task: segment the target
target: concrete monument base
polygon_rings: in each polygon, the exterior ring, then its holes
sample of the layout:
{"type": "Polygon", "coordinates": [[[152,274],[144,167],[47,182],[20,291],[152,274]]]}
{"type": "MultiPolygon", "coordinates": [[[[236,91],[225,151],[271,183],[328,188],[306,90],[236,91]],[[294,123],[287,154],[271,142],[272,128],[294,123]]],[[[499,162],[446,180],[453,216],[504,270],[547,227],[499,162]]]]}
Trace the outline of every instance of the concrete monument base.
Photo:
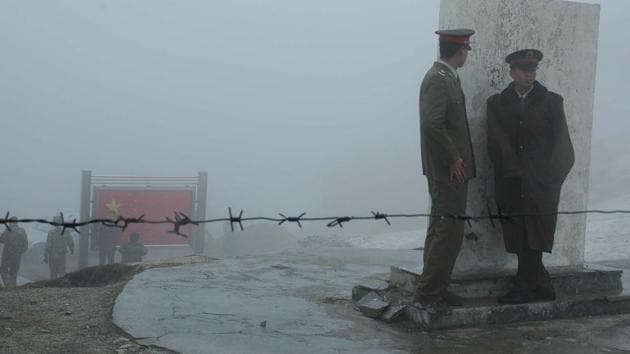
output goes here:
{"type": "Polygon", "coordinates": [[[389,286],[385,287],[382,281],[369,282],[355,286],[353,290],[353,298],[356,308],[367,316],[381,319],[388,322],[399,320],[408,322],[419,329],[424,330],[541,320],[624,313],[630,313],[630,292],[624,292],[621,279],[622,271],[617,269],[598,266],[585,266],[581,267],[552,267],[548,269],[558,298],[554,301],[512,305],[501,305],[497,303],[497,296],[503,295],[511,287],[512,275],[504,272],[488,275],[461,276],[453,279],[449,290],[465,298],[464,306],[451,308],[443,312],[431,312],[412,302],[413,292],[419,280],[419,274],[401,268],[391,267],[389,286]]]}

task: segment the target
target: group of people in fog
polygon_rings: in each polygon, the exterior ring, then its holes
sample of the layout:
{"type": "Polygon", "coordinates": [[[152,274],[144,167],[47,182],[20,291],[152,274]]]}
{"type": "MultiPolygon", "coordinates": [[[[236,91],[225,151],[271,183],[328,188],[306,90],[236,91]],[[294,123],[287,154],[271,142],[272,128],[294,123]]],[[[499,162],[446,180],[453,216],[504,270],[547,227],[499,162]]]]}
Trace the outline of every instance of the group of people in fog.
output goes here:
{"type": "MultiPolygon", "coordinates": [[[[121,229],[112,225],[100,224],[96,226],[95,237],[93,244],[94,248],[99,254],[99,265],[113,264],[115,261],[115,256],[117,248],[117,243],[121,236],[121,229]]],[[[129,237],[129,242],[118,247],[118,252],[121,253],[121,263],[141,262],[143,256],[147,255],[147,249],[140,241],[140,235],[136,232],[132,232],[129,237]]],[[[106,217],[111,220],[116,220],[118,215],[110,211],[106,217]]]]}
{"type": "MultiPolygon", "coordinates": [[[[115,262],[116,249],[121,255],[121,263],[141,262],[143,257],[147,254],[147,248],[143,245],[137,232],[132,232],[129,237],[129,242],[119,246],[117,244],[121,235],[120,228],[98,224],[95,228],[95,249],[99,254],[99,265],[111,264],[115,262]]],[[[19,226],[17,217],[11,217],[6,228],[0,235],[0,243],[3,247],[0,263],[0,277],[4,287],[17,287],[17,280],[23,255],[29,248],[28,237],[25,229],[19,226]]],[[[48,264],[51,279],[63,277],[66,273],[68,255],[73,255],[75,251],[75,242],[69,229],[63,229],[61,216],[55,216],[52,222],[58,225],[48,231],[45,246],[43,252],[43,262],[48,264]]]]}

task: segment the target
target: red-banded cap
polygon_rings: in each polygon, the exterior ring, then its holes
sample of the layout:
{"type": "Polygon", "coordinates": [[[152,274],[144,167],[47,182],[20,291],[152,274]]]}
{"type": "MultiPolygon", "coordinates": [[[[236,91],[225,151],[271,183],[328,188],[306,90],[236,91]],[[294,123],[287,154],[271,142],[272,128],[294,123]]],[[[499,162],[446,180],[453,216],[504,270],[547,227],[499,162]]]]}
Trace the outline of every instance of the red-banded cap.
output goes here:
{"type": "Polygon", "coordinates": [[[439,41],[447,42],[464,45],[470,45],[470,37],[476,32],[471,29],[453,29],[451,30],[439,30],[434,33],[439,34],[439,41]]]}

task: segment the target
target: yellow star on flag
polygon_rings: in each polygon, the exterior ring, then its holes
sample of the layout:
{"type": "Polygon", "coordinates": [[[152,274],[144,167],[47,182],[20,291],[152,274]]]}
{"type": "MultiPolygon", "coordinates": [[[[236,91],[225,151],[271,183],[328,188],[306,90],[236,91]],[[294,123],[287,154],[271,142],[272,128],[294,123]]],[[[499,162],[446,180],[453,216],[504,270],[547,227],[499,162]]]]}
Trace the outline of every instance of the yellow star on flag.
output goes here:
{"type": "Polygon", "coordinates": [[[105,204],[109,212],[111,212],[115,214],[115,215],[119,215],[120,213],[119,209],[123,205],[119,203],[116,200],[112,199],[110,203],[107,203],[105,204]]]}

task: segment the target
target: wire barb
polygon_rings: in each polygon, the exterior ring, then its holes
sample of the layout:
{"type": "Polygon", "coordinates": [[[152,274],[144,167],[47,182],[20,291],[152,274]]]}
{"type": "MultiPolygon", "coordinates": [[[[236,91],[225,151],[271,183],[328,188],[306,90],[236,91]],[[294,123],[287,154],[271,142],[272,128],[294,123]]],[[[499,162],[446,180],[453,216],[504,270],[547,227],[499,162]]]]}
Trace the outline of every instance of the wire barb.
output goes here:
{"type": "Polygon", "coordinates": [[[472,223],[471,222],[473,218],[474,217],[463,215],[458,215],[454,217],[458,220],[460,220],[465,221],[469,227],[472,227],[472,223]]]}
{"type": "Polygon", "coordinates": [[[284,214],[280,213],[279,214],[283,219],[279,221],[278,225],[280,225],[284,223],[285,222],[293,222],[297,223],[300,228],[302,228],[302,226],[300,222],[300,220],[305,214],[306,216],[306,212],[302,212],[298,217],[286,217],[284,214]]]}
{"type": "Polygon", "coordinates": [[[2,222],[4,225],[7,231],[11,232],[11,229],[9,225],[10,212],[8,210],[3,221],[2,222]]]}
{"type": "Polygon", "coordinates": [[[383,214],[377,211],[376,213],[373,211],[370,212],[373,214],[375,220],[384,219],[389,226],[391,226],[391,224],[387,217],[388,216],[387,214],[383,214]]]}
{"type": "Polygon", "coordinates": [[[343,217],[338,217],[334,220],[328,223],[327,226],[330,227],[338,226],[341,228],[343,228],[343,224],[344,222],[348,222],[354,218],[352,217],[347,216],[343,217]]]}
{"type": "Polygon", "coordinates": [[[234,223],[238,223],[239,227],[240,227],[241,231],[245,231],[244,230],[242,223],[242,218],[243,212],[242,208],[241,210],[238,217],[235,217],[233,216],[231,208],[228,208],[229,214],[229,219],[230,223],[231,231],[234,232],[234,223]]]}
{"type": "Polygon", "coordinates": [[[486,208],[488,216],[488,219],[490,223],[493,228],[496,228],[496,224],[494,223],[494,219],[498,217],[497,216],[493,214],[492,214],[490,206],[490,204],[487,204],[486,208]]]}
{"type": "Polygon", "coordinates": [[[173,224],[173,230],[167,232],[170,233],[175,234],[183,237],[188,238],[188,235],[185,234],[180,232],[181,227],[189,224],[198,225],[198,222],[193,221],[185,214],[181,212],[174,211],[175,220],[169,219],[171,218],[166,218],[167,220],[173,224]]]}
{"type": "Polygon", "coordinates": [[[63,226],[61,234],[63,235],[68,227],[66,226],[64,217],[63,212],[60,212],[61,224],[60,226],[63,226]]]}

